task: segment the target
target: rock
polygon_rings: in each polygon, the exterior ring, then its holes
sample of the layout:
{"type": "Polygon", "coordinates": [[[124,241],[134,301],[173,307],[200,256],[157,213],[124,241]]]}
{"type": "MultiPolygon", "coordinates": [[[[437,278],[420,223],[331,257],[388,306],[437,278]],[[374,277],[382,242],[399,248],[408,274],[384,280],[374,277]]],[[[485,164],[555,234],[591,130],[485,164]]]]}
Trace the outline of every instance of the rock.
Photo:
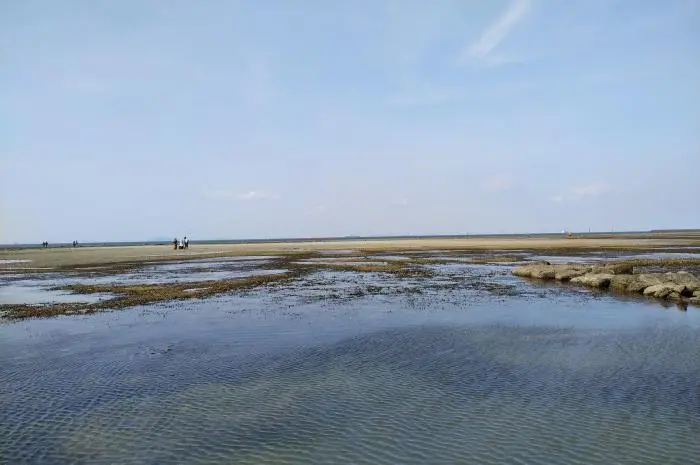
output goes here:
{"type": "Polygon", "coordinates": [[[650,286],[644,289],[643,294],[647,296],[651,296],[659,298],[672,298],[680,301],[682,295],[684,294],[686,290],[685,286],[676,284],[671,282],[665,282],[667,283],[658,284],[650,286]]]}
{"type": "Polygon", "coordinates": [[[700,290],[697,290],[693,292],[693,297],[700,297],[700,290]]]}
{"type": "Polygon", "coordinates": [[[567,264],[563,265],[553,265],[555,272],[555,279],[561,281],[568,281],[573,278],[583,275],[591,271],[591,267],[583,265],[573,264],[567,264]]]}
{"type": "Polygon", "coordinates": [[[691,298],[688,301],[688,303],[700,306],[700,296],[695,297],[691,298]]]}
{"type": "Polygon", "coordinates": [[[571,283],[583,285],[588,287],[601,288],[607,288],[610,284],[613,275],[604,273],[592,273],[579,276],[571,279],[571,283]]]}
{"type": "Polygon", "coordinates": [[[666,287],[662,284],[658,284],[646,287],[643,291],[643,295],[648,296],[656,296],[656,292],[661,292],[666,287]]]}
{"type": "Polygon", "coordinates": [[[512,272],[513,275],[521,277],[531,277],[536,265],[532,264],[521,266],[520,266],[513,269],[512,272]]]}
{"type": "Polygon", "coordinates": [[[540,279],[554,279],[556,274],[553,266],[547,262],[539,262],[515,268],[512,272],[514,275],[522,277],[528,277],[540,279]]]}
{"type": "Polygon", "coordinates": [[[615,275],[619,275],[632,274],[633,272],[633,265],[629,264],[619,263],[614,264],[610,264],[606,265],[607,272],[615,275]]]}
{"type": "Polygon", "coordinates": [[[532,271],[531,277],[533,278],[545,280],[555,279],[556,273],[555,269],[550,265],[542,265],[532,271]]]}
{"type": "Polygon", "coordinates": [[[611,289],[620,292],[624,292],[628,291],[629,286],[637,280],[636,276],[632,275],[626,275],[612,275],[609,286],[611,289]]]}
{"type": "Polygon", "coordinates": [[[693,293],[696,291],[700,290],[700,278],[688,272],[682,271],[677,272],[669,272],[664,274],[664,279],[675,283],[680,285],[681,284],[685,286],[689,292],[693,293]]]}
{"type": "Polygon", "coordinates": [[[653,274],[640,274],[635,276],[635,280],[627,287],[628,292],[637,293],[642,293],[648,287],[661,284],[665,281],[657,275],[653,274]]]}
{"type": "Polygon", "coordinates": [[[622,263],[608,263],[600,266],[593,267],[592,272],[599,273],[619,275],[632,274],[633,270],[633,265],[622,263]]]}

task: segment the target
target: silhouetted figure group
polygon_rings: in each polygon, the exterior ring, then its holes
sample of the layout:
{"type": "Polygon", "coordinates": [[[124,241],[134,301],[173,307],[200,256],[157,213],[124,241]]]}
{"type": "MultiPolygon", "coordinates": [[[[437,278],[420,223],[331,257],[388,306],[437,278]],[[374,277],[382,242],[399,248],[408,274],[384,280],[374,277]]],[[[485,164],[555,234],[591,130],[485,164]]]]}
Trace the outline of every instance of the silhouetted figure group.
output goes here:
{"type": "Polygon", "coordinates": [[[189,245],[189,240],[186,235],[184,238],[178,241],[178,239],[174,238],[172,242],[174,250],[181,249],[188,249],[189,245]]]}
{"type": "MultiPolygon", "coordinates": [[[[48,248],[49,246],[49,242],[47,241],[43,241],[41,244],[41,248],[48,248]]],[[[79,242],[77,240],[73,240],[75,241],[72,241],[72,247],[76,247],[79,246],[79,242]]]]}

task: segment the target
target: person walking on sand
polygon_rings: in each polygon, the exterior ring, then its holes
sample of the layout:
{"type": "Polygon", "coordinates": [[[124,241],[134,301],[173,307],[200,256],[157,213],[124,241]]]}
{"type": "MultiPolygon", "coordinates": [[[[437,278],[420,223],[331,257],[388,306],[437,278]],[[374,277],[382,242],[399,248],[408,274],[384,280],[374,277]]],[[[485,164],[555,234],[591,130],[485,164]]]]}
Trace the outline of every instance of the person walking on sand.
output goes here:
{"type": "Polygon", "coordinates": [[[173,249],[176,250],[177,250],[178,243],[178,239],[176,238],[174,238],[172,242],[173,246],[173,249]]]}
{"type": "Polygon", "coordinates": [[[184,238],[184,248],[187,249],[188,249],[189,245],[189,240],[186,235],[184,238]]]}

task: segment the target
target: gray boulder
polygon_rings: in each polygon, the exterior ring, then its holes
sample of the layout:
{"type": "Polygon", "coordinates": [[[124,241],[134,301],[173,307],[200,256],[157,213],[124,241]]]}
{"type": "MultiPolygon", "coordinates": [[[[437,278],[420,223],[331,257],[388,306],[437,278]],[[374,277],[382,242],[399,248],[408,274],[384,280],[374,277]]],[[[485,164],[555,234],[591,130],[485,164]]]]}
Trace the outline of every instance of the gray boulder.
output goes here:
{"type": "Polygon", "coordinates": [[[680,300],[681,296],[687,291],[684,285],[679,285],[672,282],[665,282],[667,283],[658,284],[650,286],[644,289],[643,294],[647,296],[651,296],[659,298],[673,298],[680,300]]]}
{"type": "Polygon", "coordinates": [[[512,272],[515,275],[521,277],[526,277],[540,279],[554,279],[556,274],[554,267],[547,262],[539,262],[515,268],[512,272]]]}
{"type": "Polygon", "coordinates": [[[591,273],[576,277],[571,279],[570,282],[574,284],[585,285],[583,286],[598,288],[607,288],[610,284],[611,280],[614,275],[605,273],[601,273],[595,274],[591,273]]]}
{"type": "Polygon", "coordinates": [[[590,266],[581,265],[577,264],[567,264],[565,265],[553,265],[555,272],[555,279],[561,281],[568,281],[573,278],[578,277],[590,272],[591,268],[590,266]]]}
{"type": "Polygon", "coordinates": [[[552,265],[541,265],[533,270],[531,274],[532,278],[547,280],[555,279],[556,275],[556,271],[552,265]]]}
{"type": "Polygon", "coordinates": [[[563,281],[567,281],[574,277],[578,277],[587,273],[591,270],[590,266],[578,264],[561,264],[553,265],[546,262],[539,262],[517,267],[511,272],[517,276],[546,280],[550,280],[554,279],[563,281]]]}
{"type": "Polygon", "coordinates": [[[640,274],[638,275],[634,275],[636,279],[630,283],[627,289],[629,292],[636,293],[640,293],[644,292],[646,288],[656,285],[663,284],[665,280],[657,275],[653,274],[640,274]]]}
{"type": "Polygon", "coordinates": [[[620,292],[627,292],[630,285],[634,283],[637,279],[635,275],[612,275],[609,286],[610,289],[620,292]]]}
{"type": "Polygon", "coordinates": [[[670,272],[664,274],[664,278],[668,281],[673,282],[680,285],[683,284],[690,293],[700,290],[700,278],[688,272],[684,271],[680,271],[678,272],[670,272]]]}
{"type": "Polygon", "coordinates": [[[633,265],[624,263],[609,263],[593,267],[591,272],[598,274],[604,273],[605,274],[624,275],[633,273],[633,265]]]}

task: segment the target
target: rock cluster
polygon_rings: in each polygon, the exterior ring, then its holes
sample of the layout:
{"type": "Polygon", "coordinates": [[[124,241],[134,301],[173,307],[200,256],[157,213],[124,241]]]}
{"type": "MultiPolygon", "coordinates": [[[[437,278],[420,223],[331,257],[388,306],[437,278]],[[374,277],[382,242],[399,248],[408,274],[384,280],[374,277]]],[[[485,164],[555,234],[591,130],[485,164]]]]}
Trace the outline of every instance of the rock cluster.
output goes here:
{"type": "Polygon", "coordinates": [[[688,272],[682,271],[675,272],[634,274],[632,265],[621,263],[612,263],[600,265],[572,264],[551,264],[547,262],[537,262],[518,267],[513,270],[515,276],[547,280],[569,281],[574,284],[601,289],[609,289],[620,292],[639,294],[677,302],[686,302],[700,306],[700,278],[688,272]]]}

